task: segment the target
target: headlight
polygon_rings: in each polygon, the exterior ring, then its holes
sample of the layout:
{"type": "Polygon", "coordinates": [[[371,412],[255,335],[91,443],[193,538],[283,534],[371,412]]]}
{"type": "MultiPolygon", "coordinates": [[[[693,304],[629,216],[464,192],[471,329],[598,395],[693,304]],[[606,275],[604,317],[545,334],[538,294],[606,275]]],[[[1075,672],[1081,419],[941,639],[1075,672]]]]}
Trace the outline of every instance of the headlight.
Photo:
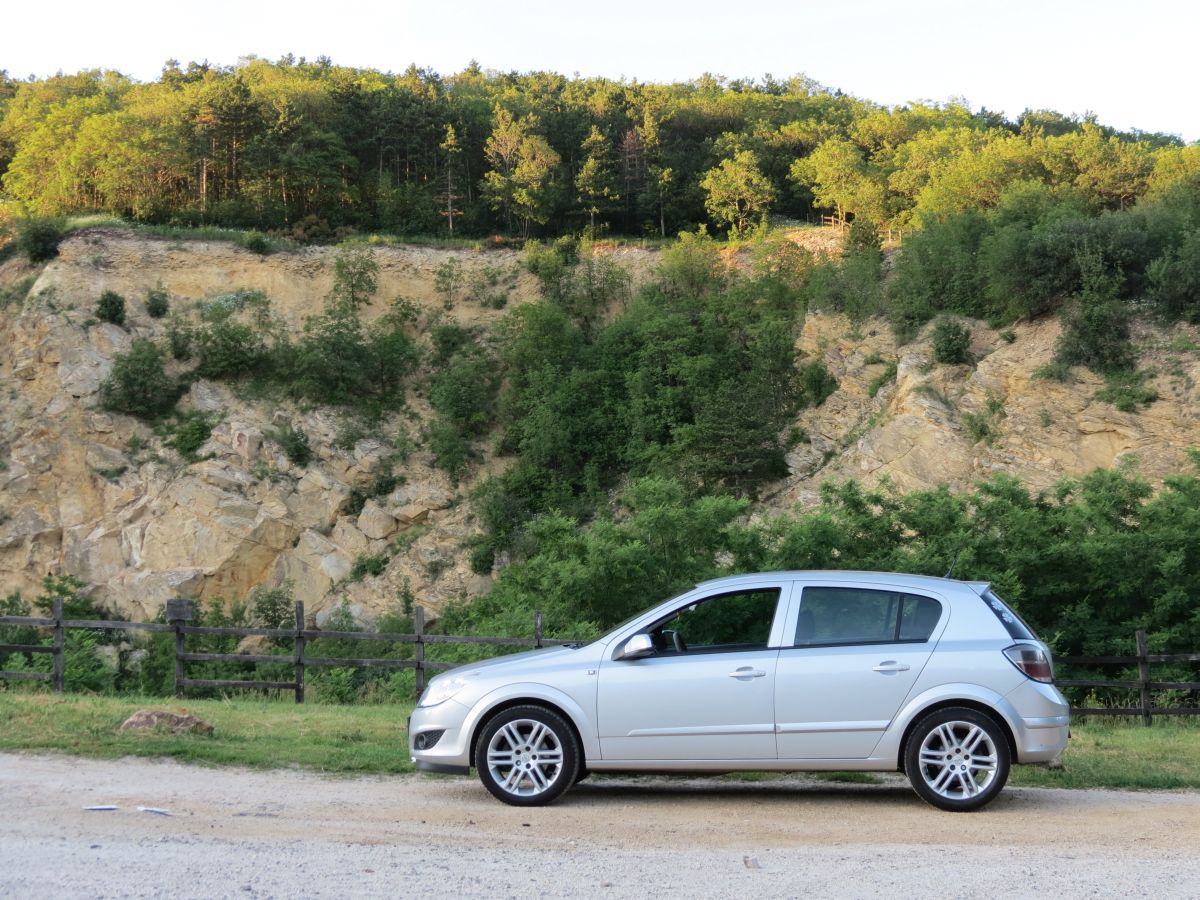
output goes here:
{"type": "Polygon", "coordinates": [[[477,676],[479,672],[468,672],[466,673],[441,676],[436,678],[431,682],[419,701],[418,706],[423,707],[429,707],[437,705],[450,699],[458,693],[477,676]]]}

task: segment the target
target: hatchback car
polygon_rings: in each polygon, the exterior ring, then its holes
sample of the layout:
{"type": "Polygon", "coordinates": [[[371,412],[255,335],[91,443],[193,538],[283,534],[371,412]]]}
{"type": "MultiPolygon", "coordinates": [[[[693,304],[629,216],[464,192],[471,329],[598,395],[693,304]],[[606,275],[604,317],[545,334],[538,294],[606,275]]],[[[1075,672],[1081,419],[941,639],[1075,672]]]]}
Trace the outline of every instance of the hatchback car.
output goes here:
{"type": "Polygon", "coordinates": [[[711,580],[643,612],[590,643],[531,651],[454,669],[431,680],[410,720],[410,751],[418,770],[465,774],[474,766],[487,790],[506,803],[524,806],[547,804],[591,772],[905,771],[918,795],[941,810],[964,811],[983,807],[1003,789],[1012,763],[1045,763],[1062,754],[1068,738],[1068,703],[1054,686],[1050,651],[986,583],[889,573],[799,571],[752,574],[711,580]]]}

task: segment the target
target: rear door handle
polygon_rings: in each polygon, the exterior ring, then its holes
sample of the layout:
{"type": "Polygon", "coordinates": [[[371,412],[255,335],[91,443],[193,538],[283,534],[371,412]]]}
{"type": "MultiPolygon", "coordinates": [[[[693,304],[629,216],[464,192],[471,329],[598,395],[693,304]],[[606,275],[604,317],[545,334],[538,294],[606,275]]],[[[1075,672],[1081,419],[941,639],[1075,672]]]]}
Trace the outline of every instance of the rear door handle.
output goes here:
{"type": "Polygon", "coordinates": [[[767,674],[766,671],[752,668],[747,666],[738,668],[728,674],[728,677],[739,679],[758,678],[763,677],[767,674]]]}
{"type": "Polygon", "coordinates": [[[893,660],[888,660],[880,663],[872,668],[872,671],[880,673],[896,673],[910,670],[910,666],[893,660]]]}

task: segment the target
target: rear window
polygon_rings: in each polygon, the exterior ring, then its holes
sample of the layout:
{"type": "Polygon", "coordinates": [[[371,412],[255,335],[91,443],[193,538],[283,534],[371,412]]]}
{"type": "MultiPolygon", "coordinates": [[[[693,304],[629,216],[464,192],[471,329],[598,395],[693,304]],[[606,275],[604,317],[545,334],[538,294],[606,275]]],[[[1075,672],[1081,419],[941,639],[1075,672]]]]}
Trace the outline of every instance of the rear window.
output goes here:
{"type": "Polygon", "coordinates": [[[996,616],[1012,638],[1016,640],[1038,640],[1032,631],[1014,611],[989,588],[981,597],[996,616]]]}

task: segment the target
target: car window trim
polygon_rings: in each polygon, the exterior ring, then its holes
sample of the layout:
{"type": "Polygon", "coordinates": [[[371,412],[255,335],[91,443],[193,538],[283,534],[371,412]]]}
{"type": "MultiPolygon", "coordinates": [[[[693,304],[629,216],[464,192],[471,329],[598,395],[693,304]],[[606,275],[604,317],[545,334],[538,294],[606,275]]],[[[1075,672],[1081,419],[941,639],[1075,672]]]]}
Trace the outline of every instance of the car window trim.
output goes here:
{"type": "Polygon", "coordinates": [[[912,588],[905,586],[860,582],[813,582],[796,580],[792,586],[793,601],[781,640],[781,649],[799,649],[866,646],[893,646],[899,644],[911,644],[930,643],[945,624],[948,605],[946,598],[926,589],[912,588]],[[897,618],[893,632],[897,637],[891,640],[846,641],[797,644],[795,638],[798,616],[803,607],[803,593],[806,588],[825,589],[845,589],[909,595],[933,600],[938,603],[940,611],[939,621],[926,639],[902,639],[898,638],[903,602],[898,605],[897,618]]]}

